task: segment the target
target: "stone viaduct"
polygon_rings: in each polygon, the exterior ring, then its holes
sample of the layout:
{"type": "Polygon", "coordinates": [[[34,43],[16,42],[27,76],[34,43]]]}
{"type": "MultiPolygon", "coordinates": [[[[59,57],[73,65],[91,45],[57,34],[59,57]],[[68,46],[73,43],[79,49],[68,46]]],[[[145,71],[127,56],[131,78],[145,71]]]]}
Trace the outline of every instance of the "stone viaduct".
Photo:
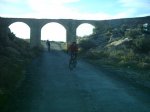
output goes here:
{"type": "Polygon", "coordinates": [[[66,30],[66,39],[67,43],[69,43],[73,41],[76,41],[76,30],[78,26],[84,23],[88,23],[96,27],[98,27],[104,25],[114,26],[126,23],[129,24],[135,24],[139,22],[143,22],[140,20],[144,19],[149,21],[150,17],[140,18],[132,18],[124,19],[106,20],[83,20],[65,19],[43,19],[25,18],[4,18],[0,17],[0,33],[1,31],[3,38],[4,36],[5,38],[8,33],[8,29],[9,25],[10,25],[15,22],[22,22],[26,24],[30,27],[30,43],[31,47],[35,47],[40,45],[41,43],[41,31],[42,27],[48,23],[55,22],[61,24],[66,30]]]}
{"type": "Polygon", "coordinates": [[[100,22],[101,21],[91,20],[81,20],[65,19],[40,19],[24,18],[0,18],[0,24],[1,30],[3,34],[3,35],[7,35],[8,27],[13,23],[18,22],[22,22],[26,24],[30,27],[30,43],[31,47],[35,47],[40,45],[41,41],[41,31],[42,27],[48,23],[55,22],[61,24],[66,30],[66,39],[67,43],[69,43],[73,41],[76,41],[76,31],[77,27],[83,23],[88,23],[94,26],[97,26],[100,22]]]}

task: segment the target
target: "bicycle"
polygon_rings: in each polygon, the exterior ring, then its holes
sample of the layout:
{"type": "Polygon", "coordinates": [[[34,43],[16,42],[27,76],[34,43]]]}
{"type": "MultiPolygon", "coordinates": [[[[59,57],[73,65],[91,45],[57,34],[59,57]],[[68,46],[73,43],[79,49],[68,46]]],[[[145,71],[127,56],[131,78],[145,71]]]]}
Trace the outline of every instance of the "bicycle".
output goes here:
{"type": "Polygon", "coordinates": [[[72,54],[70,59],[69,62],[69,69],[72,70],[75,68],[76,68],[77,63],[76,54],[72,54]]]}

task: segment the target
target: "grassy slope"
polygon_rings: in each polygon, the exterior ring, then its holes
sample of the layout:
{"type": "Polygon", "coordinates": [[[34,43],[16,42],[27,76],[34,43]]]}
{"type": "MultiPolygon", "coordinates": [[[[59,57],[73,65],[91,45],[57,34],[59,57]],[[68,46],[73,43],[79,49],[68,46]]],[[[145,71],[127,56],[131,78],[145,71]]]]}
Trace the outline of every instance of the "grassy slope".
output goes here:
{"type": "Polygon", "coordinates": [[[6,42],[4,46],[3,43],[0,43],[0,108],[2,109],[7,102],[9,95],[11,95],[13,91],[14,91],[20,86],[22,81],[24,80],[25,76],[25,70],[24,70],[26,66],[34,57],[38,55],[39,51],[39,49],[31,49],[28,42],[26,41],[15,37],[12,41],[12,39],[8,39],[7,44],[6,42]]]}

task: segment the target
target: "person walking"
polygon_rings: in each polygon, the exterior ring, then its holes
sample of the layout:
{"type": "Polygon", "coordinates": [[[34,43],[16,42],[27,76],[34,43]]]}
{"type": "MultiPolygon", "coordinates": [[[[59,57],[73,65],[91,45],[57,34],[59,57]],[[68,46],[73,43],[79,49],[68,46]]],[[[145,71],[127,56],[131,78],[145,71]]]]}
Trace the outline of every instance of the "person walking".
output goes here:
{"type": "Polygon", "coordinates": [[[48,39],[46,42],[49,53],[50,51],[50,41],[48,39]]]}

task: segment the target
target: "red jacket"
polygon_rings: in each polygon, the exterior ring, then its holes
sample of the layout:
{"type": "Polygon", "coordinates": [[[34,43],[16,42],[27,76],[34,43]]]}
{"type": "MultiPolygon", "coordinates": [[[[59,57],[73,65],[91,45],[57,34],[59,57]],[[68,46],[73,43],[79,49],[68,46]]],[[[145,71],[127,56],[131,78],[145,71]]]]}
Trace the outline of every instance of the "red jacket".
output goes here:
{"type": "Polygon", "coordinates": [[[78,46],[75,44],[76,45],[72,44],[69,46],[69,51],[72,52],[78,52],[78,46]]]}

